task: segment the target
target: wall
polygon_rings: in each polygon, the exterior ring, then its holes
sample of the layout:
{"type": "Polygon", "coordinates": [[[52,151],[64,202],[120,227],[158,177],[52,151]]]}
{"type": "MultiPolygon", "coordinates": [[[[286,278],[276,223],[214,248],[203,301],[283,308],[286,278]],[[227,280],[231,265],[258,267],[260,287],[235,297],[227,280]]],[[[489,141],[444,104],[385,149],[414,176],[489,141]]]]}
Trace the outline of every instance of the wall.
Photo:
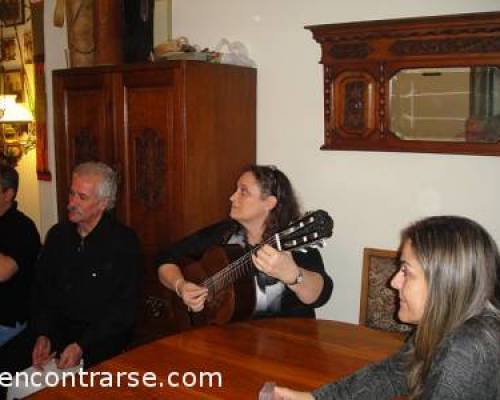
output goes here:
{"type": "Polygon", "coordinates": [[[184,35],[193,43],[213,48],[221,38],[243,42],[258,65],[258,162],[277,165],[289,174],[299,193],[306,209],[325,208],[335,217],[335,234],[323,252],[326,263],[335,280],[336,285],[333,299],[319,311],[321,317],[353,321],[358,319],[362,247],[397,248],[400,229],[412,221],[425,215],[447,213],[468,215],[480,221],[500,240],[500,211],[497,204],[500,194],[500,158],[440,155],[374,153],[366,152],[332,152],[320,151],[323,135],[322,67],[318,64],[321,46],[314,42],[309,31],[303,29],[303,25],[377,19],[496,10],[500,8],[497,0],[403,1],[378,0],[355,0],[350,2],[329,0],[263,0],[245,1],[223,0],[178,0],[173,2],[173,37],[184,35]]]}
{"type": "Polygon", "coordinates": [[[41,223],[41,219],[39,203],[39,187],[36,172],[36,154],[35,150],[31,150],[21,158],[16,168],[19,174],[20,178],[19,188],[17,198],[18,204],[18,208],[31,218],[40,230],[41,223]]]}
{"type": "MultiPolygon", "coordinates": [[[[397,248],[400,229],[410,222],[425,215],[446,213],[467,215],[483,223],[500,241],[500,213],[497,206],[500,195],[500,158],[418,154],[354,152],[324,152],[319,150],[323,136],[322,68],[319,64],[320,46],[312,40],[310,32],[303,29],[303,25],[370,19],[377,19],[498,10],[498,0],[450,0],[446,1],[424,0],[419,1],[359,0],[344,2],[329,0],[263,0],[245,1],[223,0],[173,0],[173,37],[184,35],[193,43],[213,48],[222,37],[243,42],[258,65],[258,162],[276,164],[288,174],[295,185],[306,209],[325,208],[335,217],[335,235],[323,252],[327,268],[334,277],[336,285],[333,299],[319,311],[320,317],[355,322],[358,316],[362,247],[397,248]]],[[[46,0],[46,67],[64,67],[61,30],[50,27],[54,0],[46,0]]],[[[50,226],[55,220],[55,192],[52,185],[41,184],[42,226],[50,226]]],[[[47,79],[50,106],[53,101],[49,71],[47,79]]],[[[54,172],[52,142],[51,137],[51,171],[54,172]]],[[[52,122],[52,108],[49,108],[49,121],[52,122]]]]}
{"type": "Polygon", "coordinates": [[[62,68],[66,68],[67,64],[64,50],[67,48],[66,24],[63,28],[54,27],[53,22],[53,16],[56,0],[44,0],[44,32],[45,54],[46,81],[47,103],[47,122],[48,138],[49,160],[49,169],[52,175],[52,182],[39,181],[40,211],[41,216],[40,227],[40,232],[43,238],[49,229],[57,220],[57,204],[55,183],[56,177],[54,153],[53,120],[52,87],[52,70],[62,68]]]}

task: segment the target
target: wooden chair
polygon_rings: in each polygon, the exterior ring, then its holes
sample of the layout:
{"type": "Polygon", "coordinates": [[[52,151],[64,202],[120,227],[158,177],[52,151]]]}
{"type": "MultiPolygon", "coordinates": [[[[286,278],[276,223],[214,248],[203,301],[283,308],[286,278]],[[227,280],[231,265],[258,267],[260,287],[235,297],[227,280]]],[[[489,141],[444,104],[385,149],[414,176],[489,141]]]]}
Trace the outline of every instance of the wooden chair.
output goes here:
{"type": "Polygon", "coordinates": [[[401,332],[405,333],[411,330],[411,326],[400,322],[397,318],[397,292],[390,287],[390,282],[399,267],[397,263],[398,257],[398,251],[368,248],[365,248],[363,259],[362,286],[360,304],[360,314],[359,323],[368,327],[388,331],[401,332]]]}

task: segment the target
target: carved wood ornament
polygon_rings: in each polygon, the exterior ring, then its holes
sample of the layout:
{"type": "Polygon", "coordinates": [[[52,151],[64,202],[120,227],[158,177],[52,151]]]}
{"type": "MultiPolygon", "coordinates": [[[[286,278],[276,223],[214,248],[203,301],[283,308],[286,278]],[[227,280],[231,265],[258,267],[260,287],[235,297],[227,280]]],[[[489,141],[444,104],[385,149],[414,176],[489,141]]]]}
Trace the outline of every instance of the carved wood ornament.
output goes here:
{"type": "Polygon", "coordinates": [[[498,141],[486,143],[467,139],[467,132],[463,133],[465,140],[449,141],[403,139],[390,130],[391,115],[390,111],[391,79],[402,70],[433,68],[469,68],[489,66],[500,67],[500,12],[360,22],[307,26],[322,49],[321,63],[324,67],[324,108],[325,140],[322,150],[337,150],[401,151],[490,155],[500,155],[500,130],[498,141]]]}
{"type": "Polygon", "coordinates": [[[89,129],[81,129],[74,137],[74,155],[75,165],[85,162],[90,161],[94,161],[99,160],[97,148],[97,144],[95,136],[93,136],[89,129]]]}
{"type": "Polygon", "coordinates": [[[165,149],[165,141],[157,132],[147,127],[143,132],[135,137],[135,141],[136,161],[135,165],[136,187],[136,194],[146,207],[152,209],[157,205],[164,191],[164,182],[166,170],[165,149]]]}

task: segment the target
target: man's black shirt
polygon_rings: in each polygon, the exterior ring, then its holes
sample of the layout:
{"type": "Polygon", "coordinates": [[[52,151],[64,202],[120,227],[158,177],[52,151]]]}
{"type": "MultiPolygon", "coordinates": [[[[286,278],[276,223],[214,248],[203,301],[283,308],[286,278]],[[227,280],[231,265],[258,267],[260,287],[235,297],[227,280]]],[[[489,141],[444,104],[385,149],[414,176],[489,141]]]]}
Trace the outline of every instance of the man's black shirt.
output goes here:
{"type": "Polygon", "coordinates": [[[17,209],[17,203],[14,202],[7,212],[0,217],[0,253],[15,260],[18,267],[17,272],[8,280],[4,282],[0,282],[0,325],[15,326],[16,322],[23,322],[27,320],[29,315],[29,305],[30,289],[34,270],[34,266],[40,247],[40,237],[36,227],[31,219],[17,209]]]}

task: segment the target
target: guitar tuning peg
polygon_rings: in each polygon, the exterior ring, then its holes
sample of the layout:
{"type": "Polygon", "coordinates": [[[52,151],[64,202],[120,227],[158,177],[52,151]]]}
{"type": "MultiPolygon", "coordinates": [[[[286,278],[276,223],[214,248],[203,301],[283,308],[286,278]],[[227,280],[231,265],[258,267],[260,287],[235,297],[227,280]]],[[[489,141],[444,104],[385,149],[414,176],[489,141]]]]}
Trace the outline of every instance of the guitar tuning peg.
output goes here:
{"type": "Polygon", "coordinates": [[[310,246],[310,247],[318,249],[324,248],[326,244],[324,240],[320,240],[316,242],[311,245],[310,246]]]}
{"type": "Polygon", "coordinates": [[[300,248],[295,251],[298,251],[303,253],[307,253],[307,248],[300,248]]]}

